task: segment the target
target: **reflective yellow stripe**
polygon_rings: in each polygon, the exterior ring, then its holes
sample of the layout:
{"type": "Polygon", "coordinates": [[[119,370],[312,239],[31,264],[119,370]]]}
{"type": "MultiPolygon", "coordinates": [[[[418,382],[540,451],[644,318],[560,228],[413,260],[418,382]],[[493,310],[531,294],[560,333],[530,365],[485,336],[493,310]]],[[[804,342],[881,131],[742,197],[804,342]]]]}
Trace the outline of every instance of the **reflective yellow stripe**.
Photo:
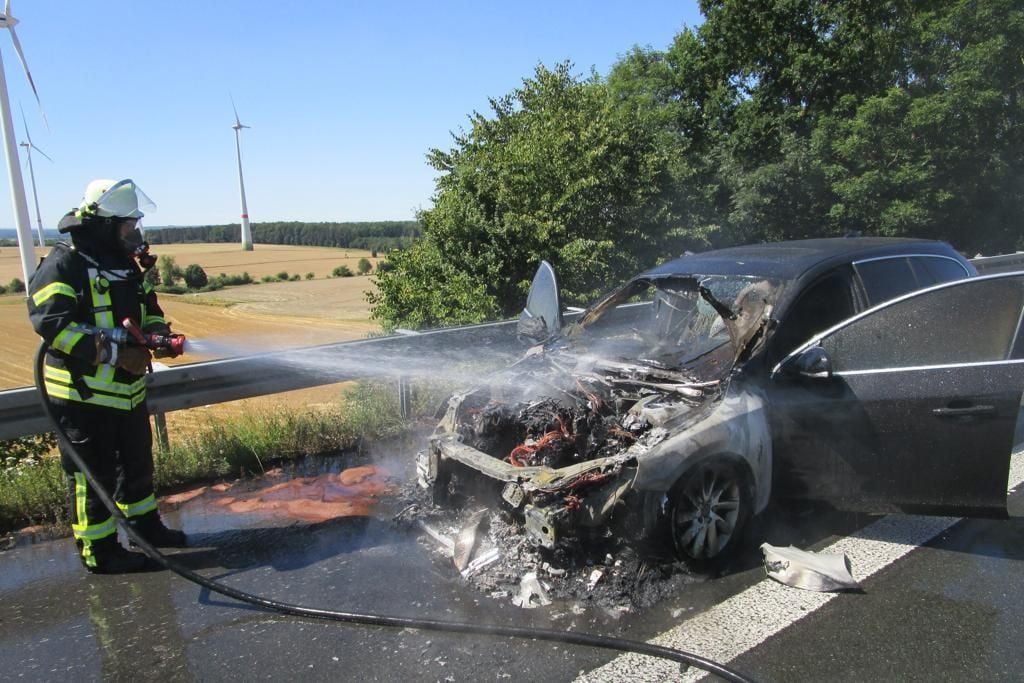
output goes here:
{"type": "Polygon", "coordinates": [[[86,510],[86,498],[87,484],[84,474],[77,471],[74,475],[75,481],[76,517],[77,523],[88,525],[88,518],[86,510]]]}
{"type": "MultiPolygon", "coordinates": [[[[122,387],[127,386],[114,382],[115,367],[105,363],[102,363],[97,366],[97,370],[93,376],[97,382],[97,386],[111,386],[113,391],[117,393],[126,393],[117,389],[113,389],[113,387],[122,387]]],[[[88,378],[87,385],[89,385],[88,378]]]]}
{"type": "Polygon", "coordinates": [[[54,398],[94,405],[112,408],[120,410],[129,411],[140,403],[141,401],[136,402],[130,399],[119,398],[95,394],[91,396],[88,400],[83,400],[76,390],[65,387],[52,387],[47,384],[47,389],[48,395],[54,398]]]}
{"type": "Polygon", "coordinates": [[[114,328],[114,319],[111,307],[112,305],[109,287],[105,293],[99,292],[96,287],[98,271],[94,268],[89,268],[88,273],[92,304],[94,310],[95,320],[95,324],[99,327],[110,328],[114,328]],[[105,307],[108,310],[97,310],[105,307]]]}
{"type": "Polygon", "coordinates": [[[113,517],[109,517],[102,522],[90,525],[87,510],[87,499],[88,483],[83,473],[77,471],[74,475],[75,483],[75,513],[76,519],[72,524],[73,535],[82,545],[81,554],[87,566],[96,566],[96,562],[92,547],[94,542],[116,534],[116,524],[113,517]]]}
{"type": "Polygon", "coordinates": [[[91,525],[73,524],[72,527],[75,538],[79,540],[87,539],[93,541],[106,537],[116,532],[116,524],[113,517],[109,517],[105,522],[98,524],[91,525]]]}
{"type": "Polygon", "coordinates": [[[166,320],[160,316],[148,316],[144,315],[143,320],[143,327],[147,327],[154,324],[166,324],[166,320]]]}
{"type": "Polygon", "coordinates": [[[142,515],[157,509],[157,506],[154,493],[135,503],[129,504],[118,502],[117,506],[126,517],[134,517],[142,515]]]}
{"type": "MultiPolygon", "coordinates": [[[[98,369],[103,372],[97,376],[82,376],[89,389],[119,396],[128,397],[145,392],[146,384],[145,377],[141,377],[130,384],[112,381],[106,377],[113,377],[113,367],[101,363],[98,369]]],[[[74,387],[71,375],[68,370],[47,365],[44,369],[44,377],[48,382],[48,387],[50,381],[70,387],[74,387]]]]}
{"type": "Polygon", "coordinates": [[[48,395],[53,398],[112,408],[129,411],[142,404],[145,399],[144,395],[128,398],[123,398],[101,394],[93,394],[87,401],[82,398],[76,389],[61,385],[53,385],[47,382],[45,385],[48,395]]]}
{"type": "Polygon", "coordinates": [[[52,347],[67,354],[71,354],[72,349],[84,335],[82,332],[69,329],[64,329],[53,340],[52,347]]]}
{"type": "Polygon", "coordinates": [[[54,282],[44,287],[33,295],[32,294],[33,302],[37,307],[54,296],[60,294],[74,299],[78,299],[75,290],[68,284],[61,282],[54,282]]]}
{"type": "Polygon", "coordinates": [[[69,373],[65,370],[48,366],[44,369],[46,374],[44,384],[48,395],[53,398],[113,408],[121,410],[130,411],[145,401],[144,378],[133,385],[115,385],[121,387],[128,387],[130,391],[122,393],[111,393],[111,385],[93,386],[99,383],[87,377],[83,378],[88,386],[95,390],[88,400],[83,399],[76,388],[72,385],[69,373]],[[131,387],[138,387],[132,392],[131,387]]]}

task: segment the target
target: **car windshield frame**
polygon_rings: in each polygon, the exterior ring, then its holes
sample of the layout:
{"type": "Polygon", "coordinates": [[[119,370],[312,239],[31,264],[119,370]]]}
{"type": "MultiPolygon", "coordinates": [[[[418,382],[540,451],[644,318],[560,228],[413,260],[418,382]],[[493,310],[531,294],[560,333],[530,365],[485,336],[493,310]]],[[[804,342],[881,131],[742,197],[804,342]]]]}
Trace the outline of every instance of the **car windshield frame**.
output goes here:
{"type": "Polygon", "coordinates": [[[729,356],[735,358],[749,339],[750,328],[762,322],[780,296],[785,283],[779,280],[751,274],[669,274],[656,277],[638,277],[607,295],[584,313],[579,321],[565,331],[574,346],[615,358],[627,358],[665,367],[683,367],[727,345],[731,346],[729,356]],[[768,306],[751,306],[749,294],[762,293],[768,306]],[[641,309],[649,306],[651,313],[644,313],[641,309]]]}

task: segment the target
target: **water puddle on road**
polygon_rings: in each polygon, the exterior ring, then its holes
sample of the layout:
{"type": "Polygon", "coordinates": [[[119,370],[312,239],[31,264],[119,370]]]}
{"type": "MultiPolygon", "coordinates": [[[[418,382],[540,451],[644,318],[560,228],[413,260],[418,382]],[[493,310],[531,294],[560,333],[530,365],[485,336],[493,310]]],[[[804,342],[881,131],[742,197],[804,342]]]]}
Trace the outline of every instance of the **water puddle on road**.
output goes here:
{"type": "Polygon", "coordinates": [[[258,478],[209,485],[163,497],[159,502],[164,517],[191,532],[212,532],[248,523],[262,523],[287,524],[296,522],[315,523],[346,517],[370,517],[381,500],[398,492],[398,484],[384,467],[371,464],[305,475],[297,468],[273,469],[258,478]]]}

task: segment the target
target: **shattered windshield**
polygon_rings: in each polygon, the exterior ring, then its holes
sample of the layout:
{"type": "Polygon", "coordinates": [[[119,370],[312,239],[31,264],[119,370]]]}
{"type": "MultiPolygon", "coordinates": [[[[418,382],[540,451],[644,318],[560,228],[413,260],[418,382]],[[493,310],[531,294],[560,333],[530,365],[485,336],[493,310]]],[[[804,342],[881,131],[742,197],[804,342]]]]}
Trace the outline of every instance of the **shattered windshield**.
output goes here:
{"type": "Polygon", "coordinates": [[[750,333],[766,319],[780,288],[776,282],[753,276],[694,276],[635,280],[596,305],[581,322],[575,332],[577,345],[588,352],[608,357],[637,360],[665,367],[684,367],[710,355],[733,359],[750,338],[750,333]]]}

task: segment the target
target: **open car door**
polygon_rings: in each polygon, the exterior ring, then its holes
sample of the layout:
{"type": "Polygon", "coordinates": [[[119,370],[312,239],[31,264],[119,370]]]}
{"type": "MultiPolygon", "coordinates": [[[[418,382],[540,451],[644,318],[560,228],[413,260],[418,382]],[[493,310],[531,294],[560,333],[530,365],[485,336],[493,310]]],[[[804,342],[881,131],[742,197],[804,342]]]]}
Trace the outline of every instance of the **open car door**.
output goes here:
{"type": "Polygon", "coordinates": [[[1005,516],[1009,460],[1024,387],[1024,273],[1011,273],[956,281],[903,296],[844,321],[796,350],[776,366],[769,385],[777,495],[827,501],[842,509],[968,516],[1005,516]]]}

